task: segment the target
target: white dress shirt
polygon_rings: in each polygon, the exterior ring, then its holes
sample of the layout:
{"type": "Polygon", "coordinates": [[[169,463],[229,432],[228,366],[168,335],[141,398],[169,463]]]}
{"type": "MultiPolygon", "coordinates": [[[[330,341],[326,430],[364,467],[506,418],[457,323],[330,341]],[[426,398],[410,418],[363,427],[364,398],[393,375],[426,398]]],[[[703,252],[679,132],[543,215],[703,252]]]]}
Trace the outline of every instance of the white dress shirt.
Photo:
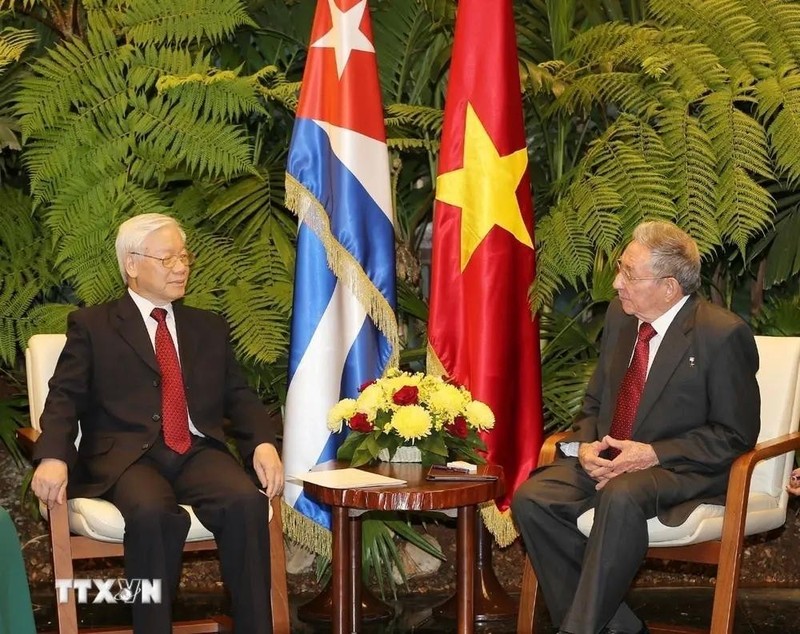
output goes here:
{"type": "MultiPolygon", "coordinates": [[[[679,311],[685,304],[689,297],[688,295],[682,297],[679,301],[663,314],[659,317],[650,323],[656,332],[649,342],[649,351],[646,377],[649,372],[665,334],[679,311]]],[[[570,442],[560,443],[559,446],[564,455],[570,457],[577,457],[579,452],[579,442],[570,442]]],[[[635,348],[635,342],[629,360],[629,364],[632,359],[635,348]]],[[[643,322],[640,319],[638,322],[637,331],[643,322]]]]}

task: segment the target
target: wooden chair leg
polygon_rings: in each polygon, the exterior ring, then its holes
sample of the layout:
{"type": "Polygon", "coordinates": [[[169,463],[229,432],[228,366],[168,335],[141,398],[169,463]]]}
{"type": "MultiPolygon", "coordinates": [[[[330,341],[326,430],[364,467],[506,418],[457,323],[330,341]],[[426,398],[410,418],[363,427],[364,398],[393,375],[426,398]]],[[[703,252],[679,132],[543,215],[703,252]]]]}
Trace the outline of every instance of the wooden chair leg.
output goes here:
{"type": "Polygon", "coordinates": [[[517,634],[534,634],[534,615],[537,595],[538,593],[538,580],[528,557],[526,555],[524,565],[518,616],[517,629],[517,634]]]}
{"type": "MultiPolygon", "coordinates": [[[[49,529],[52,553],[54,582],[62,579],[69,580],[73,579],[74,574],[70,538],[67,503],[55,506],[49,513],[49,529]]],[[[56,610],[59,634],[78,634],[78,625],[76,601],[74,592],[70,589],[67,593],[66,602],[61,602],[56,592],[56,610]]]]}
{"type": "Polygon", "coordinates": [[[282,500],[279,496],[271,500],[273,516],[269,526],[270,536],[271,593],[271,603],[274,634],[290,634],[290,618],[288,604],[288,592],[286,578],[286,567],[281,512],[282,500]]]}

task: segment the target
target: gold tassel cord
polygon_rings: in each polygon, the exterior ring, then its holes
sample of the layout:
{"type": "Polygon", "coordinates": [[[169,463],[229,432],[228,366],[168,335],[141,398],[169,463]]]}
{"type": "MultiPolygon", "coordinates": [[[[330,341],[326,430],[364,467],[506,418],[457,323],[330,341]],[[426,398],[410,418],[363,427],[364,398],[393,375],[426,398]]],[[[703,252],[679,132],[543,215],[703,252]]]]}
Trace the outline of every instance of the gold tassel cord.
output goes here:
{"type": "Polygon", "coordinates": [[[480,513],[484,523],[489,531],[493,536],[498,545],[502,548],[510,546],[519,535],[513,522],[510,509],[501,512],[494,502],[488,502],[480,506],[480,513]]]}

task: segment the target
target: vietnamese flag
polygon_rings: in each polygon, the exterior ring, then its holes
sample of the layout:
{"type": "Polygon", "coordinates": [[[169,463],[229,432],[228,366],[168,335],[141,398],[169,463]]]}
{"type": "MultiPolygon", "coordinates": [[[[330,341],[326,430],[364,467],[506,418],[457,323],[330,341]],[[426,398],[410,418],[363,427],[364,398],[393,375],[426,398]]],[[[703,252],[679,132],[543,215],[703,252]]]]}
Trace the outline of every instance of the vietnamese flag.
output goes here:
{"type": "Polygon", "coordinates": [[[428,372],[445,374],[468,388],[474,397],[490,406],[496,417],[495,428],[483,436],[488,450],[487,461],[504,467],[507,493],[495,505],[483,510],[484,521],[500,545],[510,544],[516,536],[508,511],[512,494],[535,467],[543,435],[538,325],[531,316],[527,295],[535,274],[533,212],[523,120],[519,71],[511,0],[460,0],[457,11],[455,35],[445,107],[434,209],[428,362],[428,372]]]}

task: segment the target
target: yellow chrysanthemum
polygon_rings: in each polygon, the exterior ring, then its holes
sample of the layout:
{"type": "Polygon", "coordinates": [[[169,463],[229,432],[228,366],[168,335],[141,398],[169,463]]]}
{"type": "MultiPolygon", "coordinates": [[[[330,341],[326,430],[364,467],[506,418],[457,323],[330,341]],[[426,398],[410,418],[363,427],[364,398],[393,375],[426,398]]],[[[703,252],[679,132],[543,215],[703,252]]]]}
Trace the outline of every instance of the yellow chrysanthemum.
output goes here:
{"type": "Polygon", "coordinates": [[[428,411],[422,407],[417,405],[411,405],[400,408],[393,416],[391,425],[398,435],[407,440],[412,440],[424,437],[429,435],[431,431],[432,420],[428,411]]]}
{"type": "Polygon", "coordinates": [[[472,401],[465,406],[464,415],[470,427],[476,428],[482,430],[490,429],[494,427],[495,421],[495,417],[491,409],[484,403],[480,401],[472,401]]]}
{"type": "Polygon", "coordinates": [[[443,415],[448,419],[452,419],[462,411],[466,404],[466,400],[465,396],[461,390],[455,386],[449,384],[441,383],[438,387],[428,395],[427,402],[432,410],[443,415]]]}
{"type": "Polygon", "coordinates": [[[366,387],[361,393],[356,401],[356,406],[357,410],[366,414],[369,421],[374,421],[378,410],[385,406],[385,400],[383,388],[378,384],[374,383],[366,387]]]}
{"type": "Polygon", "coordinates": [[[329,411],[327,419],[327,426],[329,430],[336,433],[340,432],[344,421],[349,419],[356,413],[356,400],[351,398],[345,398],[334,405],[329,411]]]}

